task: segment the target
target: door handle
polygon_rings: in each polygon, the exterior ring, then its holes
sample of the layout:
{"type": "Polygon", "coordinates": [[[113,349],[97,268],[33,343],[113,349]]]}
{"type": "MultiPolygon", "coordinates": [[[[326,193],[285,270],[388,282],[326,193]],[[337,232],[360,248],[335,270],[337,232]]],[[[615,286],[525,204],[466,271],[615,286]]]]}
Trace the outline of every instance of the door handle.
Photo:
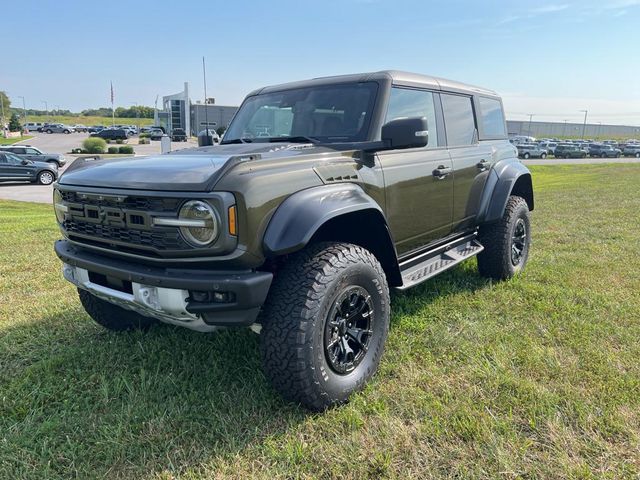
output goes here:
{"type": "Polygon", "coordinates": [[[488,169],[489,163],[486,159],[482,159],[479,163],[476,164],[477,168],[481,171],[484,171],[488,169]]]}
{"type": "Polygon", "coordinates": [[[441,165],[432,172],[434,177],[435,177],[439,180],[441,180],[445,178],[452,172],[452,168],[451,167],[447,167],[443,165],[441,165]]]}

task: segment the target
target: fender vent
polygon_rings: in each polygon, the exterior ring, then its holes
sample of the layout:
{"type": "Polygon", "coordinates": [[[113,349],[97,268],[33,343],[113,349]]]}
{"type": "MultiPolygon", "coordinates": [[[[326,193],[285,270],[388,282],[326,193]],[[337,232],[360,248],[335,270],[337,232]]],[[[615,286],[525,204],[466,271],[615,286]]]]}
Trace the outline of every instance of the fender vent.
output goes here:
{"type": "Polygon", "coordinates": [[[319,166],[313,169],[316,173],[325,184],[349,181],[356,181],[360,178],[356,170],[357,166],[356,164],[350,163],[345,164],[341,163],[342,164],[331,164],[319,166]]]}

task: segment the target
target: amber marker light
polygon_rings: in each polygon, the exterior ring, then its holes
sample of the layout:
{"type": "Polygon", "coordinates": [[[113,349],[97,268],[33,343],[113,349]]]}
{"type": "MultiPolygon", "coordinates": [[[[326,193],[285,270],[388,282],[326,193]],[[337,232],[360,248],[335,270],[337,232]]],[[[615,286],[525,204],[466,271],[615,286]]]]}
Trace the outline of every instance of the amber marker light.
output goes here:
{"type": "Polygon", "coordinates": [[[228,221],[229,229],[229,234],[234,235],[232,236],[237,236],[237,223],[236,206],[234,205],[228,208],[228,217],[229,223],[228,221]]]}

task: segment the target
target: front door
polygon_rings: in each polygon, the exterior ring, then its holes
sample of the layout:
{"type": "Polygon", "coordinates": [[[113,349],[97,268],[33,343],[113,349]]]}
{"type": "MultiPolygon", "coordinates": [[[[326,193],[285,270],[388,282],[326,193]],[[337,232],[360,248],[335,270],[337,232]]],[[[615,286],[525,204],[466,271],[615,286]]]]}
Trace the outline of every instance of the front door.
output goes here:
{"type": "Polygon", "coordinates": [[[427,147],[402,150],[393,150],[381,152],[377,155],[383,170],[385,184],[386,215],[399,256],[408,253],[448,234],[451,230],[453,193],[453,180],[451,159],[442,139],[436,114],[436,95],[430,91],[406,88],[392,87],[385,123],[397,118],[423,116],[427,118],[429,131],[429,139],[427,147]]]}

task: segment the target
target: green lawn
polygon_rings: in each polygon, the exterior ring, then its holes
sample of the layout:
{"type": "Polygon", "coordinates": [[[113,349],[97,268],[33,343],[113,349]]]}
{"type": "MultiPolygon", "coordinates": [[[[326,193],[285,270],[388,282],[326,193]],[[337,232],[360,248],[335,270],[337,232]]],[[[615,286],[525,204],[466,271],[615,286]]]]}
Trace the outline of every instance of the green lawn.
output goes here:
{"type": "MultiPolygon", "coordinates": [[[[68,125],[82,124],[86,126],[97,125],[101,125],[108,126],[112,124],[112,117],[86,116],[67,116],[45,115],[29,115],[27,119],[28,122],[37,122],[60,123],[68,125]]],[[[153,119],[143,118],[125,118],[115,117],[115,124],[136,125],[142,126],[153,124],[153,119]]]]}
{"type": "Polygon", "coordinates": [[[21,137],[11,138],[0,137],[0,145],[11,145],[21,141],[27,140],[32,138],[34,137],[29,135],[25,135],[21,137]]]}
{"type": "Polygon", "coordinates": [[[637,232],[640,208],[640,165],[533,166],[536,200],[534,245],[526,273],[510,282],[493,283],[477,276],[474,259],[404,295],[394,295],[391,332],[380,371],[373,382],[347,406],[317,415],[285,403],[271,391],[260,369],[257,336],[246,330],[207,335],[165,326],[143,333],[112,334],[94,325],[82,311],[73,289],[61,279],[60,266],[52,251],[52,242],[59,237],[50,206],[0,201],[0,352],[0,478],[148,478],[388,478],[611,478],[639,478],[640,461],[640,237],[637,232]]]}

